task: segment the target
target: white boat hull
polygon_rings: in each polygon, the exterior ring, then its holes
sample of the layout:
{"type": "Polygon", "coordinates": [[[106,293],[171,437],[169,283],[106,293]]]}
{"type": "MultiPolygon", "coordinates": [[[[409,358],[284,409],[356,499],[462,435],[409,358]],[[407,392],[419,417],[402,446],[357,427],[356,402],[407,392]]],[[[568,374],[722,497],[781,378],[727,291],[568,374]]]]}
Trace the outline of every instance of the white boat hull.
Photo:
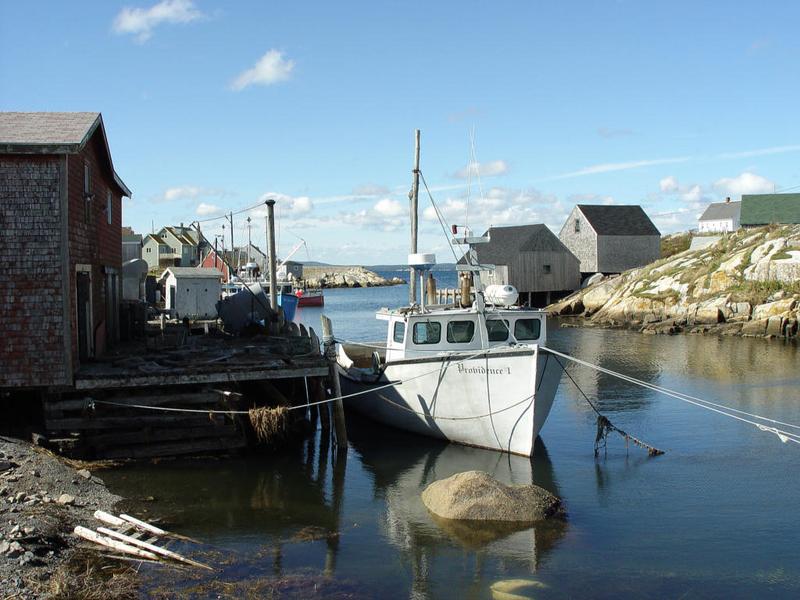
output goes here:
{"type": "Polygon", "coordinates": [[[488,355],[445,358],[441,356],[403,360],[386,364],[382,375],[378,378],[359,369],[340,369],[343,394],[362,393],[345,400],[345,407],[388,425],[409,431],[467,445],[503,451],[526,456],[532,455],[535,440],[544,424],[552,405],[562,369],[554,357],[536,347],[517,346],[503,349],[494,348],[488,355]],[[391,382],[396,385],[382,387],[391,382]]]}

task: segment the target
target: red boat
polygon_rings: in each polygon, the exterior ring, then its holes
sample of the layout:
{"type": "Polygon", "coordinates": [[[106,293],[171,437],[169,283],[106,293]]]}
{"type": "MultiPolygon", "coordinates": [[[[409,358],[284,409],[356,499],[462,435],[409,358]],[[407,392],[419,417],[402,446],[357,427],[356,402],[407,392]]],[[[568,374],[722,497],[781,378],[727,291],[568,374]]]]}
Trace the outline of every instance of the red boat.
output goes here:
{"type": "Polygon", "coordinates": [[[319,288],[301,288],[296,290],[295,289],[295,294],[298,298],[298,306],[302,307],[311,306],[324,306],[324,301],[323,290],[319,288]]]}

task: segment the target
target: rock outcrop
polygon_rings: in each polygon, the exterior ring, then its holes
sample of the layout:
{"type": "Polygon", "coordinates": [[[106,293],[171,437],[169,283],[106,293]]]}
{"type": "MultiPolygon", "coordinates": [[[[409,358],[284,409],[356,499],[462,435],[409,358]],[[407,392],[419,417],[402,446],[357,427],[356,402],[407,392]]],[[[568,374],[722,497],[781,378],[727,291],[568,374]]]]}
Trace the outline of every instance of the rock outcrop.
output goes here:
{"type": "Polygon", "coordinates": [[[762,336],[788,338],[797,337],[800,303],[800,225],[779,227],[773,226],[738,231],[706,247],[686,251],[610,278],[605,278],[548,307],[548,313],[561,316],[580,316],[587,325],[637,328],[645,333],[709,332],[727,335],[762,336]]]}
{"type": "Polygon", "coordinates": [[[407,283],[403,279],[395,277],[390,279],[385,278],[372,271],[360,266],[344,267],[304,267],[304,274],[306,283],[309,287],[332,288],[345,288],[376,287],[397,285],[407,283]]]}
{"type": "Polygon", "coordinates": [[[544,489],[534,485],[506,486],[483,471],[466,471],[430,484],[422,493],[422,500],[429,511],[438,517],[451,520],[488,521],[503,521],[521,523],[532,523],[563,515],[561,500],[544,489]]]}

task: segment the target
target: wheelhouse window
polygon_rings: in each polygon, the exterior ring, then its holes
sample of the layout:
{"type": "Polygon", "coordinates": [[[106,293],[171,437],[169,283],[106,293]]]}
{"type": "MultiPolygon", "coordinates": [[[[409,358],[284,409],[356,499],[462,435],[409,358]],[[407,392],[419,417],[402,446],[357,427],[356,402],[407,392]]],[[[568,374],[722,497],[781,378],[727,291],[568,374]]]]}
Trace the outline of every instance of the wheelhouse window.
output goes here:
{"type": "Polygon", "coordinates": [[[433,344],[439,344],[441,337],[441,324],[434,321],[428,321],[426,322],[418,322],[414,324],[413,331],[413,342],[418,345],[433,344]]]}
{"type": "Polygon", "coordinates": [[[447,323],[447,333],[446,338],[449,343],[470,343],[474,337],[475,325],[474,321],[469,320],[467,321],[451,321],[447,323]]]}
{"type": "Polygon", "coordinates": [[[486,321],[486,327],[489,342],[496,342],[507,341],[509,334],[509,322],[501,319],[492,319],[486,321]]]}
{"type": "Polygon", "coordinates": [[[515,321],[514,328],[514,337],[519,341],[524,341],[535,340],[539,338],[541,330],[541,321],[538,319],[519,319],[515,321]]]}
{"type": "Polygon", "coordinates": [[[405,332],[405,323],[401,321],[397,321],[394,323],[393,334],[393,340],[394,342],[402,344],[404,340],[405,332]]]}

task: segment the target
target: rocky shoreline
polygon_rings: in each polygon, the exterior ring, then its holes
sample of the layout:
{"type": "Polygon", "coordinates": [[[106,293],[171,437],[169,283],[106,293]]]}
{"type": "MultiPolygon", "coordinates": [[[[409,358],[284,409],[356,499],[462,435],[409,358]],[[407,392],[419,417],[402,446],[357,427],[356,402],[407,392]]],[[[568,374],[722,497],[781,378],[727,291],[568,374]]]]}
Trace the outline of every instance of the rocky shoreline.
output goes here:
{"type": "Polygon", "coordinates": [[[109,492],[102,481],[86,469],[74,468],[47,451],[22,441],[0,436],[0,596],[12,598],[69,597],[69,591],[59,587],[66,564],[74,556],[79,542],[72,533],[76,525],[92,525],[94,510],[110,511],[121,498],[109,492]]]}
{"type": "Polygon", "coordinates": [[[759,337],[797,340],[800,316],[800,226],[768,227],[740,230],[705,248],[684,251],[641,268],[608,278],[600,276],[589,286],[546,308],[549,314],[565,318],[565,326],[589,326],[634,329],[646,334],[702,333],[729,336],[759,337]]]}
{"type": "Polygon", "coordinates": [[[379,287],[399,285],[407,283],[404,279],[396,277],[387,279],[370,270],[360,266],[335,267],[331,266],[318,267],[314,266],[304,266],[304,276],[306,283],[309,287],[330,288],[348,288],[379,287]]]}

